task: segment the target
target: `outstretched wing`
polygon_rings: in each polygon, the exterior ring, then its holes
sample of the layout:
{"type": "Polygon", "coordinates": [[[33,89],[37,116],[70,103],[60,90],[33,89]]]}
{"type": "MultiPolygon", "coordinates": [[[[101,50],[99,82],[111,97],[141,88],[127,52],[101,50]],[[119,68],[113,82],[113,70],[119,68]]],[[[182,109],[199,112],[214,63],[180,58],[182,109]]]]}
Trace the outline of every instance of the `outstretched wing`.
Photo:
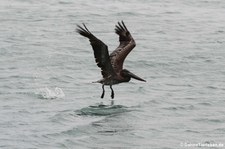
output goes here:
{"type": "Polygon", "coordinates": [[[121,21],[121,24],[119,21],[117,26],[116,24],[115,33],[119,35],[119,40],[120,44],[119,45],[110,55],[111,63],[113,68],[116,73],[119,73],[123,68],[123,63],[125,59],[130,52],[136,45],[136,44],[133,38],[125,25],[123,21],[121,21]]]}
{"type": "Polygon", "coordinates": [[[101,68],[102,72],[103,78],[107,78],[115,74],[115,73],[113,69],[110,61],[108,49],[107,45],[102,42],[102,41],[97,38],[89,31],[85,25],[84,23],[83,25],[84,27],[77,25],[78,28],[76,30],[79,34],[89,39],[89,40],[94,52],[95,60],[97,64],[97,66],[101,68]]]}

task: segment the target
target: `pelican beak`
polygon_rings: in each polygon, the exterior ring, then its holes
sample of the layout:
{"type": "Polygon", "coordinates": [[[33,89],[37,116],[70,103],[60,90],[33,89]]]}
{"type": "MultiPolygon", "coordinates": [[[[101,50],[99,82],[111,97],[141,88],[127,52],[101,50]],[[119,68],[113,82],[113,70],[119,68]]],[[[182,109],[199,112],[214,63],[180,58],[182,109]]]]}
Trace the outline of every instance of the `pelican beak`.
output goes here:
{"type": "Polygon", "coordinates": [[[137,80],[146,82],[147,81],[143,79],[134,74],[130,72],[127,74],[132,78],[136,79],[137,80]]]}

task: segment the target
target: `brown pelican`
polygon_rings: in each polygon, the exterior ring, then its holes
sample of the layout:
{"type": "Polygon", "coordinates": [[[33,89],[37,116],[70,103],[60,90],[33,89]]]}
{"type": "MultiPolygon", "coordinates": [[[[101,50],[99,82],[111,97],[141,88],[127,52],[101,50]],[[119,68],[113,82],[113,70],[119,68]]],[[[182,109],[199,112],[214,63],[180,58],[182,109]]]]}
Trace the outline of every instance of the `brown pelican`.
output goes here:
{"type": "Polygon", "coordinates": [[[120,43],[118,47],[109,55],[108,49],[107,45],[100,40],[96,37],[89,31],[84,23],[83,22],[83,27],[82,27],[78,25],[76,26],[78,27],[76,31],[81,35],[89,39],[89,40],[94,52],[95,60],[97,64],[97,66],[101,68],[101,72],[103,77],[103,79],[95,82],[100,83],[102,84],[103,93],[102,91],[101,99],[102,97],[103,99],[105,93],[104,86],[105,85],[109,85],[111,90],[111,97],[113,100],[114,96],[114,92],[112,88],[112,85],[124,82],[129,82],[131,78],[137,79],[137,80],[146,82],[145,80],[125,69],[123,69],[123,65],[124,61],[127,56],[136,45],[136,44],[133,38],[125,25],[123,21],[120,22],[122,23],[118,22],[118,23],[115,27],[115,33],[119,35],[119,41],[120,43]]]}

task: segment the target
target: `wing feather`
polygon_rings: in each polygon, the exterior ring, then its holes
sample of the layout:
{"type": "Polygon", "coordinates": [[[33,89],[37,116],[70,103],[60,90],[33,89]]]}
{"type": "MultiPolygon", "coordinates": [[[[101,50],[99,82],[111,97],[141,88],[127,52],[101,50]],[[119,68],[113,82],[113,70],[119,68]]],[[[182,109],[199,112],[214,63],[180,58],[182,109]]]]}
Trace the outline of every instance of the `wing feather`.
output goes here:
{"type": "Polygon", "coordinates": [[[78,25],[76,31],[81,35],[89,39],[91,45],[93,49],[94,53],[95,60],[97,64],[97,66],[101,68],[101,72],[103,76],[103,78],[107,78],[115,74],[115,73],[111,64],[109,54],[107,45],[105,44],[100,40],[93,35],[87,28],[85,24],[83,24],[84,28],[78,25]]]}
{"type": "Polygon", "coordinates": [[[118,73],[123,69],[123,65],[124,61],[127,56],[136,45],[136,44],[133,38],[127,28],[123,21],[120,22],[122,23],[118,22],[118,23],[115,27],[115,33],[119,35],[119,40],[120,44],[119,45],[110,55],[111,63],[113,68],[116,73],[118,73]]]}

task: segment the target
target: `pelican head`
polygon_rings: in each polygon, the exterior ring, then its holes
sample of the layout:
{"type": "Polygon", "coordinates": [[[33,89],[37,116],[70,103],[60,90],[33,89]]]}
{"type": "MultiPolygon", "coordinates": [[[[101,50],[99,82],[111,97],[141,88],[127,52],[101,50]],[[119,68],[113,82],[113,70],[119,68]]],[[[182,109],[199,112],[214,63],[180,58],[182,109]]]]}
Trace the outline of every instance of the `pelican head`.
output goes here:
{"type": "Polygon", "coordinates": [[[129,82],[131,78],[141,81],[145,82],[147,81],[143,79],[136,75],[125,69],[124,68],[121,72],[121,76],[122,76],[128,80],[129,82]]]}

